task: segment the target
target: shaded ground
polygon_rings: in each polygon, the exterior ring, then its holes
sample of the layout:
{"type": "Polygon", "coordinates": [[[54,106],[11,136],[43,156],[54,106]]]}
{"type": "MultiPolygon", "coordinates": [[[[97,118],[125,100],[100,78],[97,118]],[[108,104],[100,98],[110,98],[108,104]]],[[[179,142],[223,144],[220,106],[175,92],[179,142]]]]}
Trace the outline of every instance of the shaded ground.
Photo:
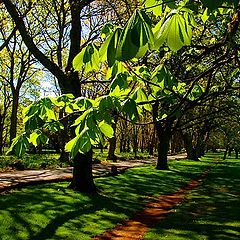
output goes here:
{"type": "Polygon", "coordinates": [[[196,188],[201,184],[203,179],[208,175],[209,169],[196,179],[190,182],[184,187],[180,189],[176,192],[172,194],[164,195],[160,196],[156,201],[148,203],[144,209],[144,210],[138,213],[131,219],[118,226],[114,230],[108,231],[101,235],[93,238],[95,240],[99,240],[124,239],[128,240],[135,239],[135,240],[142,239],[146,232],[157,223],[161,220],[165,219],[167,216],[175,206],[181,203],[189,192],[196,188]]]}
{"type": "Polygon", "coordinates": [[[6,240],[17,240],[42,239],[51,240],[49,239],[87,240],[104,232],[109,229],[113,229],[116,225],[121,223],[127,219],[131,219],[136,213],[141,211],[147,203],[155,200],[158,195],[168,195],[187,185],[187,183],[201,174],[211,164],[211,159],[206,158],[201,162],[196,162],[187,160],[177,161],[169,161],[171,171],[158,171],[151,164],[129,169],[122,174],[115,176],[96,178],[95,182],[99,190],[99,194],[83,194],[67,189],[68,183],[51,183],[34,186],[30,186],[19,191],[12,191],[6,194],[1,194],[0,199],[0,238],[6,240]]]}
{"type": "MultiPolygon", "coordinates": [[[[49,182],[53,182],[70,181],[72,178],[72,167],[66,168],[61,168],[54,170],[33,170],[15,171],[0,173],[0,192],[8,190],[12,188],[19,187],[36,184],[49,182]]],[[[155,163],[156,159],[150,159],[146,160],[137,160],[125,161],[116,163],[100,164],[93,164],[93,175],[96,177],[104,176],[112,173],[112,166],[116,167],[118,172],[122,172],[129,168],[140,166],[144,164],[151,164],[155,163]]],[[[182,159],[186,158],[186,154],[180,154],[178,155],[169,156],[169,160],[178,159],[182,159]]]]}
{"type": "Polygon", "coordinates": [[[226,161],[221,161],[218,165],[214,166],[212,171],[207,171],[195,180],[192,181],[185,187],[172,194],[160,196],[155,202],[148,203],[143,211],[139,212],[135,216],[103,234],[93,238],[95,240],[115,240],[119,239],[134,240],[140,239],[159,240],[157,239],[182,240],[201,240],[205,239],[208,240],[235,240],[240,239],[240,162],[229,159],[226,161]]]}
{"type": "Polygon", "coordinates": [[[143,239],[156,240],[165,239],[170,240],[174,239],[179,240],[236,240],[240,239],[240,160],[228,159],[225,161],[220,161],[209,174],[200,187],[195,189],[189,194],[181,205],[168,215],[168,217],[152,228],[150,232],[145,235],[143,239]]]}
{"type": "Polygon", "coordinates": [[[87,240],[94,236],[107,237],[99,239],[143,239],[156,240],[160,239],[177,240],[236,240],[240,238],[240,162],[233,159],[228,159],[213,166],[211,172],[206,176],[201,174],[207,170],[217,155],[209,155],[200,161],[170,161],[170,171],[158,171],[149,164],[142,167],[129,169],[123,174],[117,176],[97,178],[96,183],[101,192],[96,195],[85,195],[66,189],[67,183],[47,184],[25,188],[20,191],[14,191],[10,194],[0,196],[0,238],[12,240],[26,239],[52,239],[87,240]],[[129,232],[137,229],[138,233],[129,237],[129,232]],[[107,236],[106,233],[111,234],[115,232],[108,229],[119,230],[113,235],[107,236]],[[142,213],[149,217],[143,218],[142,213]],[[121,230],[123,235],[118,235],[121,230]]]}

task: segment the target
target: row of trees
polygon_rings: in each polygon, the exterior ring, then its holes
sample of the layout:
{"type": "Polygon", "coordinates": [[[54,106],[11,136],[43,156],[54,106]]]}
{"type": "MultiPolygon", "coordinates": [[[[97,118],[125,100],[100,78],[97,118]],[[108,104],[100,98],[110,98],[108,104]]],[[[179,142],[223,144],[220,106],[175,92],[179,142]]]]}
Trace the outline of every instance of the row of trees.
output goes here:
{"type": "MultiPolygon", "coordinates": [[[[37,101],[27,108],[25,120],[25,132],[13,141],[12,148],[20,156],[30,143],[38,144],[47,142],[48,137],[46,131],[54,131],[65,136],[63,145],[73,159],[74,165],[72,188],[82,191],[95,191],[91,170],[93,145],[103,144],[104,136],[110,139],[110,158],[114,158],[114,151],[116,144],[116,135],[118,133],[122,149],[127,135],[122,130],[118,131],[119,126],[127,126],[129,121],[133,123],[131,137],[136,150],[137,134],[141,126],[150,126],[141,129],[149,136],[148,143],[157,142],[158,157],[157,169],[168,169],[167,158],[171,139],[183,139],[189,158],[196,159],[204,154],[205,144],[210,138],[210,133],[224,131],[222,127],[223,116],[230,119],[239,103],[238,57],[239,1],[222,0],[217,2],[203,0],[167,1],[157,0],[112,2],[88,0],[82,1],[32,1],[21,3],[16,3],[9,0],[2,0],[2,6],[14,23],[3,43],[7,43],[13,29],[19,34],[31,59],[35,60],[51,73],[57,81],[63,95],[55,99],[47,98],[37,101]],[[112,24],[103,25],[110,19],[112,24]],[[119,4],[124,10],[119,12],[119,4]]],[[[237,127],[239,122],[233,120],[237,127]]],[[[154,147],[149,144],[149,149],[154,147]]]]}

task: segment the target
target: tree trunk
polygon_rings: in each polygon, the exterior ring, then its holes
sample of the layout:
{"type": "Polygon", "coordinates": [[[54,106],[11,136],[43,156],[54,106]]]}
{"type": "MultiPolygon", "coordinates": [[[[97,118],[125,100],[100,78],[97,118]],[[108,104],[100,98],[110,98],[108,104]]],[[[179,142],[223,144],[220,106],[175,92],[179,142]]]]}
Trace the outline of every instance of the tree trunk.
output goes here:
{"type": "Polygon", "coordinates": [[[231,146],[228,151],[228,156],[231,157],[232,152],[233,148],[231,146]]]}
{"type": "Polygon", "coordinates": [[[228,148],[226,148],[224,153],[223,160],[226,160],[228,151],[228,148]]]}
{"type": "Polygon", "coordinates": [[[114,132],[114,136],[113,137],[109,139],[109,149],[108,153],[107,160],[113,160],[113,162],[117,162],[116,161],[117,158],[115,154],[116,146],[117,139],[116,138],[116,132],[118,117],[116,114],[114,117],[114,124],[113,122],[112,127],[114,132]]]}
{"type": "Polygon", "coordinates": [[[148,149],[149,155],[153,155],[154,153],[154,148],[156,143],[155,132],[155,128],[154,126],[152,133],[151,139],[148,145],[148,149]]]}
{"type": "Polygon", "coordinates": [[[12,108],[11,112],[10,123],[10,142],[12,142],[12,140],[16,137],[17,127],[17,118],[18,120],[17,116],[19,101],[19,92],[15,91],[16,92],[13,92],[12,108]]]}
{"type": "Polygon", "coordinates": [[[0,155],[4,154],[3,153],[3,125],[4,124],[0,123],[0,155]]]}
{"type": "Polygon", "coordinates": [[[96,192],[96,187],[93,180],[92,169],[92,150],[91,150],[87,153],[83,154],[79,153],[74,157],[73,162],[73,177],[72,181],[69,186],[69,188],[82,192],[92,193],[96,192]]]}
{"type": "MultiPolygon", "coordinates": [[[[170,140],[171,136],[171,132],[169,131],[162,131],[159,138],[158,149],[158,156],[156,169],[161,170],[169,170],[167,157],[168,153],[170,140]]],[[[157,131],[158,133],[158,130],[157,131]]]]}
{"type": "Polygon", "coordinates": [[[133,133],[132,144],[134,156],[136,158],[137,157],[138,147],[138,139],[137,130],[136,126],[133,126],[133,133]]]}
{"type": "Polygon", "coordinates": [[[235,149],[235,158],[238,159],[238,153],[239,153],[238,149],[235,149]]]}
{"type": "Polygon", "coordinates": [[[169,169],[168,165],[167,156],[169,148],[170,141],[172,134],[172,126],[174,122],[175,118],[175,117],[170,118],[164,122],[162,122],[158,120],[159,102],[156,102],[153,106],[152,111],[153,115],[154,125],[156,132],[158,140],[158,149],[157,147],[158,153],[158,157],[157,162],[156,169],[161,170],[167,170],[169,169]]]}
{"type": "Polygon", "coordinates": [[[182,136],[184,143],[187,154],[187,159],[192,160],[198,160],[196,152],[196,150],[193,146],[192,142],[192,138],[190,134],[186,132],[181,134],[183,135],[182,136]]]}
{"type": "Polygon", "coordinates": [[[112,160],[113,162],[117,162],[116,161],[117,158],[115,154],[116,146],[116,138],[115,136],[109,139],[109,148],[108,153],[107,160],[112,160]]]}

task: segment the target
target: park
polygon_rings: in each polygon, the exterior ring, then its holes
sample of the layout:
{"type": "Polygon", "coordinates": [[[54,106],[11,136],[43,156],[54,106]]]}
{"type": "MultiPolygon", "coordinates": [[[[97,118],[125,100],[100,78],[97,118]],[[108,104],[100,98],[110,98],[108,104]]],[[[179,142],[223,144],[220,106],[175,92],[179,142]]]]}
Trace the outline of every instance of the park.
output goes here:
{"type": "Polygon", "coordinates": [[[239,56],[240,4],[239,0],[112,0],[32,0],[24,1],[0,0],[0,202],[0,239],[8,240],[27,239],[151,239],[240,239],[240,163],[239,159],[240,141],[240,61],[239,56]]]}

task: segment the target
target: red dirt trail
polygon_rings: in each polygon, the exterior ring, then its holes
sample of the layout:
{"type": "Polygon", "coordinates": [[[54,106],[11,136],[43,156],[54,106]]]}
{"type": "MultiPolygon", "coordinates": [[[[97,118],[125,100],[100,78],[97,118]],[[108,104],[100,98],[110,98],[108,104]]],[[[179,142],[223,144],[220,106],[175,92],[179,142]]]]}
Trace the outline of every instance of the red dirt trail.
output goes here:
{"type": "Polygon", "coordinates": [[[163,195],[153,202],[148,203],[143,211],[138,213],[131,219],[124,222],[113,229],[105,232],[101,235],[91,238],[94,240],[113,240],[111,239],[118,240],[137,240],[142,239],[145,233],[152,227],[161,220],[167,217],[167,215],[174,207],[182,202],[187,193],[196,188],[201,184],[202,180],[206,177],[210,170],[208,170],[196,179],[191,181],[188,185],[180,189],[174,193],[167,195],[163,195]]]}

